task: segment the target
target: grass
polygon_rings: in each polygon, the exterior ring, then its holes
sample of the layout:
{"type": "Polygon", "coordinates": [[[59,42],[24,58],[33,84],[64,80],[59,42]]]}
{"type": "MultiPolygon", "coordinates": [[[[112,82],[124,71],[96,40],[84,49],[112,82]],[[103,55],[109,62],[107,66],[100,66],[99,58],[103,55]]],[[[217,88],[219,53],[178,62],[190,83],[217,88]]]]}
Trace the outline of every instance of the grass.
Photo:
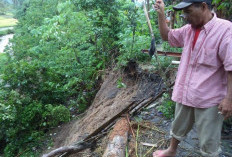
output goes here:
{"type": "Polygon", "coordinates": [[[0,18],[0,28],[7,27],[11,27],[15,25],[16,25],[17,21],[16,19],[12,18],[12,16],[5,15],[1,15],[0,18]]]}

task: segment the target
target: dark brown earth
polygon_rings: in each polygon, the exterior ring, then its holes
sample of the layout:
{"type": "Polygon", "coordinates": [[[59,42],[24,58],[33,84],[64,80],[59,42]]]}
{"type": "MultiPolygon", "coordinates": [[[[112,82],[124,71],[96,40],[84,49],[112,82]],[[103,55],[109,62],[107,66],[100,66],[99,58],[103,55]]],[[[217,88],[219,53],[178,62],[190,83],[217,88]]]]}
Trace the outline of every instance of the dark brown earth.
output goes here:
{"type": "MultiPolygon", "coordinates": [[[[106,127],[108,121],[117,120],[118,114],[127,107],[143,101],[151,97],[155,97],[159,93],[157,88],[161,78],[154,72],[138,67],[133,61],[129,67],[125,68],[124,72],[110,71],[105,73],[104,80],[102,85],[89,109],[77,119],[54,130],[52,134],[54,142],[53,148],[46,151],[47,153],[53,149],[63,146],[71,145],[76,142],[95,132],[100,127],[106,127]],[[121,78],[126,87],[127,88],[117,88],[119,78],[121,78]]],[[[156,101],[154,107],[147,109],[146,108],[142,111],[131,117],[132,123],[136,123],[132,127],[137,136],[137,142],[130,133],[128,151],[131,152],[130,156],[133,157],[137,155],[139,157],[145,156],[152,157],[152,152],[158,149],[163,149],[167,147],[169,139],[169,132],[171,121],[162,116],[157,110],[157,107],[163,99],[161,99],[156,101]],[[140,142],[153,144],[157,144],[157,147],[146,146],[140,142]]],[[[185,141],[181,143],[177,156],[180,157],[199,157],[198,139],[195,128],[189,134],[185,141]]],[[[72,157],[101,157],[103,154],[109,139],[108,134],[99,140],[92,149],[88,149],[82,152],[70,155],[72,157]]],[[[223,139],[222,148],[223,152],[220,157],[228,157],[232,152],[232,144],[230,140],[223,139]]],[[[225,138],[231,136],[232,131],[226,134],[225,133],[225,138]]]]}
{"type": "Polygon", "coordinates": [[[119,113],[125,109],[129,107],[140,103],[156,95],[156,89],[160,79],[157,75],[153,74],[149,76],[146,73],[138,71],[136,68],[137,65],[135,63],[131,63],[130,68],[125,69],[124,73],[115,72],[111,71],[105,74],[105,79],[92,104],[88,110],[85,115],[81,120],[76,122],[71,129],[66,131],[68,135],[62,145],[70,145],[84,138],[88,135],[93,133],[99,128],[103,127],[103,128],[107,126],[108,121],[112,121],[117,118],[119,113]],[[126,88],[117,88],[118,83],[117,83],[119,79],[123,80],[121,82],[125,84],[126,88]]]}

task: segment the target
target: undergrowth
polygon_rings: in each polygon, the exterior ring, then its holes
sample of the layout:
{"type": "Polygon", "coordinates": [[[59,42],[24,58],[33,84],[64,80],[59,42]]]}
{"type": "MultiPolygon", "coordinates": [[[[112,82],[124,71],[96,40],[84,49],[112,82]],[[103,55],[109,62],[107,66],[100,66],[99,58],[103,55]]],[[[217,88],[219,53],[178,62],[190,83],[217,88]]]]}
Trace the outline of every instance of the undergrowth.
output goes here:
{"type": "Polygon", "coordinates": [[[159,107],[158,105],[158,111],[164,116],[169,119],[170,119],[174,118],[175,108],[175,102],[172,101],[169,95],[170,94],[164,93],[162,99],[162,103],[161,103],[159,107]]]}

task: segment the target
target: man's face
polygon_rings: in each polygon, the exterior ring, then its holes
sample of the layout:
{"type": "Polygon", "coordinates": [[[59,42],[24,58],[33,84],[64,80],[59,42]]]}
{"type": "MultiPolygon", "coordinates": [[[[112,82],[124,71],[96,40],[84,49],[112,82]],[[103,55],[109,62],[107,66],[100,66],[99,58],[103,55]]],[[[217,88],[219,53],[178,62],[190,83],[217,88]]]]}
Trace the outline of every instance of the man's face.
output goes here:
{"type": "Polygon", "coordinates": [[[192,24],[190,25],[194,28],[201,28],[203,26],[204,22],[204,9],[200,6],[195,6],[194,4],[184,9],[183,10],[183,11],[185,18],[189,24],[192,24]]]}

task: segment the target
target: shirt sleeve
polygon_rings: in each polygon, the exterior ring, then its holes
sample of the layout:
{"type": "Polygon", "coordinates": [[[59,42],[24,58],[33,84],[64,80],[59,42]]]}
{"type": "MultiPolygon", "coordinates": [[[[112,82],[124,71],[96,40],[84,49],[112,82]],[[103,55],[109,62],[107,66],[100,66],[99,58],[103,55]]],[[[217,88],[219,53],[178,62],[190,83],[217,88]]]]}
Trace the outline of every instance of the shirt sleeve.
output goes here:
{"type": "Polygon", "coordinates": [[[184,37],[189,26],[187,25],[186,25],[182,27],[177,29],[171,29],[168,34],[168,40],[169,44],[173,47],[184,47],[184,37]]]}
{"type": "Polygon", "coordinates": [[[232,71],[232,33],[231,33],[225,37],[222,41],[219,48],[219,56],[222,61],[222,62],[224,66],[225,71],[232,71]]]}

